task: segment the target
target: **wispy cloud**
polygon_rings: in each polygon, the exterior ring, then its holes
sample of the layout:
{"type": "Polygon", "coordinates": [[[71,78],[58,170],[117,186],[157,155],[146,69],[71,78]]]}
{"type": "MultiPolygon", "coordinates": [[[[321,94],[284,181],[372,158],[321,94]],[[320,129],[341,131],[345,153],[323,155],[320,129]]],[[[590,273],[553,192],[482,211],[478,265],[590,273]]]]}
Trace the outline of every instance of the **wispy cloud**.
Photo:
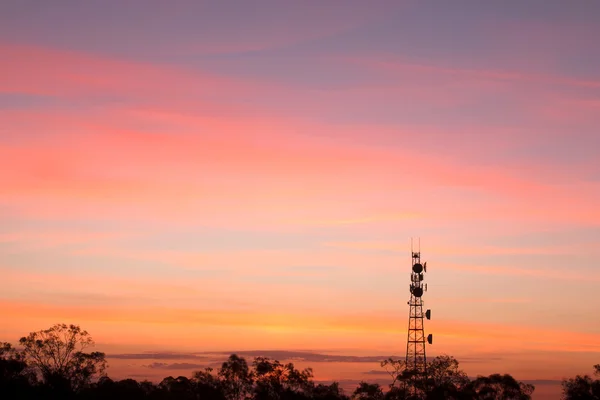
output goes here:
{"type": "MultiPolygon", "coordinates": [[[[257,350],[253,351],[246,351],[232,352],[239,355],[252,358],[257,357],[266,357],[279,360],[292,360],[312,362],[332,362],[355,363],[370,363],[379,362],[390,357],[390,356],[381,355],[377,356],[362,356],[340,355],[332,355],[308,352],[299,352],[279,350],[257,350]]],[[[225,352],[222,354],[229,354],[229,352],[225,352]]]]}
{"type": "Polygon", "coordinates": [[[115,354],[108,354],[107,358],[130,360],[159,360],[163,359],[168,360],[193,360],[208,359],[208,357],[195,354],[175,352],[147,352],[145,353],[115,354]]]}
{"type": "Polygon", "coordinates": [[[187,363],[162,363],[156,362],[145,366],[146,367],[152,369],[180,370],[201,369],[207,366],[203,364],[187,363]]]}
{"type": "Polygon", "coordinates": [[[447,75],[456,78],[469,78],[473,80],[484,80],[504,82],[508,81],[529,84],[558,85],[562,85],[591,88],[600,88],[600,81],[589,79],[579,79],[568,76],[554,75],[542,72],[538,73],[530,73],[517,70],[503,70],[483,69],[452,67],[440,65],[421,63],[413,60],[397,58],[393,59],[389,57],[375,57],[368,59],[347,59],[347,61],[366,65],[372,68],[403,74],[410,72],[414,72],[435,77],[442,75],[447,75]]]}
{"type": "Polygon", "coordinates": [[[390,375],[389,372],[380,370],[370,370],[368,371],[364,371],[363,374],[368,375],[384,376],[388,376],[390,375]]]}

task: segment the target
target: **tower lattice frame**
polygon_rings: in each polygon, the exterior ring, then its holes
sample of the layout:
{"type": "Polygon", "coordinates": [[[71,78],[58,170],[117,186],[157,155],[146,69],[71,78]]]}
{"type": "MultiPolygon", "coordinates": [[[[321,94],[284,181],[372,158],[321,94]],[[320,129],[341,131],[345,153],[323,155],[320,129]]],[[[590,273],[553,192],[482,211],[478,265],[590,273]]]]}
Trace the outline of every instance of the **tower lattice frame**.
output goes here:
{"type": "Polygon", "coordinates": [[[418,376],[427,377],[426,343],[432,344],[432,335],[425,336],[424,323],[424,319],[430,319],[431,314],[431,310],[423,311],[424,302],[423,295],[427,290],[427,285],[424,281],[424,274],[427,269],[426,263],[422,264],[421,259],[420,244],[419,250],[414,252],[411,248],[412,259],[411,280],[410,286],[409,315],[407,339],[406,360],[406,369],[413,372],[418,376]]]}

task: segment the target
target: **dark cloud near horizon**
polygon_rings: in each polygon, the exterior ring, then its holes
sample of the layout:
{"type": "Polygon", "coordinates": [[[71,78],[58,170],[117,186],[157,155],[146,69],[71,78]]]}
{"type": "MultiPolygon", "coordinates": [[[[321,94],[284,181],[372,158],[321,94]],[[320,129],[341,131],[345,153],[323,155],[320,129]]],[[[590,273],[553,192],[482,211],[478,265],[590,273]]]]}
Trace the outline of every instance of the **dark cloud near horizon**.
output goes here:
{"type": "Polygon", "coordinates": [[[457,358],[460,364],[461,363],[482,362],[496,361],[500,361],[503,360],[503,357],[495,356],[497,357],[465,357],[457,358]]]}
{"type": "MultiPolygon", "coordinates": [[[[185,360],[204,361],[212,367],[220,366],[220,363],[232,354],[247,358],[264,357],[281,361],[288,361],[292,362],[296,361],[322,363],[330,362],[347,363],[379,363],[384,360],[391,358],[396,360],[405,358],[397,356],[374,355],[366,356],[337,355],[306,351],[266,350],[252,350],[250,351],[196,352],[190,353],[166,352],[154,352],[115,354],[106,355],[108,359],[138,360],[185,360]]],[[[484,357],[468,356],[458,358],[459,363],[474,363],[481,362],[500,361],[504,357],[496,356],[484,357]]],[[[436,357],[432,355],[430,358],[436,357]]]]}
{"type": "MultiPolygon", "coordinates": [[[[234,353],[240,356],[247,357],[255,357],[260,356],[280,360],[294,360],[311,362],[332,362],[377,363],[391,358],[395,360],[402,360],[405,356],[387,355],[375,355],[363,356],[341,355],[335,355],[306,351],[265,350],[255,350],[251,351],[226,352],[212,353],[213,354],[229,355],[234,353]]],[[[467,356],[458,358],[459,363],[500,361],[505,358],[498,356],[481,357],[471,356],[467,356]]],[[[432,355],[427,359],[432,359],[439,355],[432,355]]],[[[194,353],[197,354],[208,354],[206,353],[194,353]]]]}
{"type": "Polygon", "coordinates": [[[148,376],[147,374],[127,374],[125,379],[137,379],[148,380],[152,381],[148,376]]]}
{"type": "MultiPolygon", "coordinates": [[[[342,389],[346,393],[350,393],[364,380],[354,379],[344,379],[340,380],[318,380],[314,383],[320,384],[329,385],[335,382],[337,382],[342,389]]],[[[369,379],[368,383],[374,384],[378,384],[382,387],[387,387],[391,382],[390,378],[386,379],[378,378],[380,379],[369,379]]]]}
{"type": "Polygon", "coordinates": [[[160,352],[149,352],[147,353],[116,354],[110,354],[106,356],[107,359],[111,359],[138,360],[150,360],[154,359],[161,360],[204,360],[210,358],[206,356],[202,356],[191,353],[182,353],[160,352]]]}
{"type": "Polygon", "coordinates": [[[389,373],[387,371],[383,370],[372,370],[368,371],[364,371],[363,374],[372,375],[389,375],[389,373]]]}
{"type": "MultiPolygon", "coordinates": [[[[378,363],[383,360],[391,358],[396,360],[405,358],[396,356],[363,356],[333,355],[307,351],[261,350],[253,351],[205,352],[184,353],[168,352],[153,352],[109,355],[107,358],[130,360],[201,360],[205,363],[185,362],[155,362],[142,366],[151,370],[176,370],[185,371],[202,370],[208,367],[216,369],[220,367],[223,361],[233,353],[245,358],[264,357],[277,360],[293,362],[298,361],[311,362],[370,363],[378,363]]],[[[386,387],[390,382],[388,371],[372,369],[361,373],[373,377],[368,382],[377,383],[386,387]]],[[[315,380],[315,383],[330,384],[337,381],[344,391],[352,391],[362,381],[358,379],[343,379],[341,380],[315,380]]],[[[457,358],[460,363],[470,363],[500,361],[505,357],[489,355],[491,356],[466,356],[457,358]]],[[[531,384],[537,387],[544,386],[554,386],[562,384],[560,380],[532,379],[534,380],[521,380],[521,382],[531,384]]],[[[128,376],[135,378],[149,378],[142,374],[128,376]]],[[[470,376],[469,379],[474,380],[476,376],[470,376]]],[[[433,359],[435,354],[427,358],[433,359]]]]}
{"type": "MultiPolygon", "coordinates": [[[[558,380],[546,380],[542,379],[526,380],[519,380],[518,378],[514,378],[518,381],[527,384],[531,384],[535,386],[552,385],[560,385],[562,381],[558,380]]],[[[471,380],[475,380],[478,376],[469,376],[467,377],[471,380]]]]}
{"type": "MultiPolygon", "coordinates": [[[[339,355],[333,355],[309,352],[293,351],[263,350],[257,350],[253,351],[224,352],[212,353],[224,355],[235,354],[244,357],[266,357],[271,359],[297,361],[316,362],[343,362],[366,363],[380,362],[391,357],[395,359],[400,358],[396,356],[385,356],[381,355],[377,356],[361,356],[339,355]]],[[[196,353],[199,354],[209,354],[207,353],[196,353]]]]}
{"type": "Polygon", "coordinates": [[[168,363],[156,362],[149,365],[145,365],[144,367],[152,369],[173,370],[180,370],[199,369],[203,369],[208,366],[203,364],[189,363],[168,363]]]}
{"type": "Polygon", "coordinates": [[[559,385],[563,382],[559,380],[545,380],[541,379],[539,380],[522,380],[521,382],[528,384],[533,384],[534,386],[553,385],[559,385]]]}

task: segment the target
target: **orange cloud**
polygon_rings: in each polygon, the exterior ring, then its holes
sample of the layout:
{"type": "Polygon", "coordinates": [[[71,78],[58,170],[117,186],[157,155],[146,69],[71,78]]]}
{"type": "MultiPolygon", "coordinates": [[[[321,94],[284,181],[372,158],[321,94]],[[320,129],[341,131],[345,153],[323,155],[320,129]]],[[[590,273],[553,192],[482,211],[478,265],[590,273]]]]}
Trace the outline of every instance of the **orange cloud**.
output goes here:
{"type": "MultiPolygon", "coordinates": [[[[60,306],[32,303],[3,301],[2,305],[8,319],[21,319],[26,315],[28,320],[45,319],[50,316],[56,320],[78,321],[83,325],[91,323],[128,324],[139,327],[148,324],[157,328],[157,333],[178,335],[182,330],[189,329],[194,331],[232,328],[277,334],[283,346],[286,340],[294,344],[299,336],[318,334],[322,337],[334,338],[346,335],[362,346],[379,335],[383,338],[402,337],[405,333],[404,322],[400,323],[390,320],[389,314],[361,314],[329,315],[248,311],[242,312],[192,307],[186,308],[124,306],[112,308],[94,307],[60,306]]],[[[436,342],[444,349],[454,349],[468,341],[474,346],[496,351],[507,349],[582,352],[600,352],[600,338],[599,334],[537,328],[520,325],[511,326],[468,322],[439,320],[434,323],[436,342]]],[[[194,339],[199,347],[204,339],[200,336],[194,339]]],[[[216,345],[225,346],[227,342],[221,341],[216,345]]]]}

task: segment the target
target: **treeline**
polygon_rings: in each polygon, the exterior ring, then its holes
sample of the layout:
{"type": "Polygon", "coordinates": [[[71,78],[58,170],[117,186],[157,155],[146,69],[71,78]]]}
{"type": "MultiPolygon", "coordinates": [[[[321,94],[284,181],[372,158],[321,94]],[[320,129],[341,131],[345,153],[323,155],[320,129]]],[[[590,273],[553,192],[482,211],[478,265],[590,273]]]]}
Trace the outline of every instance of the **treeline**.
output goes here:
{"type": "MultiPolygon", "coordinates": [[[[389,359],[380,364],[390,375],[389,387],[382,387],[378,384],[361,382],[352,393],[345,394],[337,382],[327,385],[314,382],[311,368],[299,370],[291,363],[286,364],[264,357],[257,357],[250,363],[233,353],[216,372],[209,368],[193,373],[191,377],[167,377],[157,384],[129,379],[114,381],[105,375],[106,365],[105,354],[100,352],[85,352],[95,344],[89,334],[78,326],[59,324],[48,329],[32,333],[20,339],[18,349],[7,343],[0,343],[0,399],[65,399],[98,400],[102,399],[203,400],[429,400],[437,399],[474,400],[530,400],[535,387],[517,381],[508,374],[496,374],[469,379],[459,367],[458,361],[450,356],[439,356],[429,362],[426,377],[409,370],[402,361],[389,359]]],[[[563,381],[563,397],[568,400],[600,399],[600,381],[584,375],[563,381]]],[[[595,365],[595,373],[600,376],[600,365],[595,365]]]]}

